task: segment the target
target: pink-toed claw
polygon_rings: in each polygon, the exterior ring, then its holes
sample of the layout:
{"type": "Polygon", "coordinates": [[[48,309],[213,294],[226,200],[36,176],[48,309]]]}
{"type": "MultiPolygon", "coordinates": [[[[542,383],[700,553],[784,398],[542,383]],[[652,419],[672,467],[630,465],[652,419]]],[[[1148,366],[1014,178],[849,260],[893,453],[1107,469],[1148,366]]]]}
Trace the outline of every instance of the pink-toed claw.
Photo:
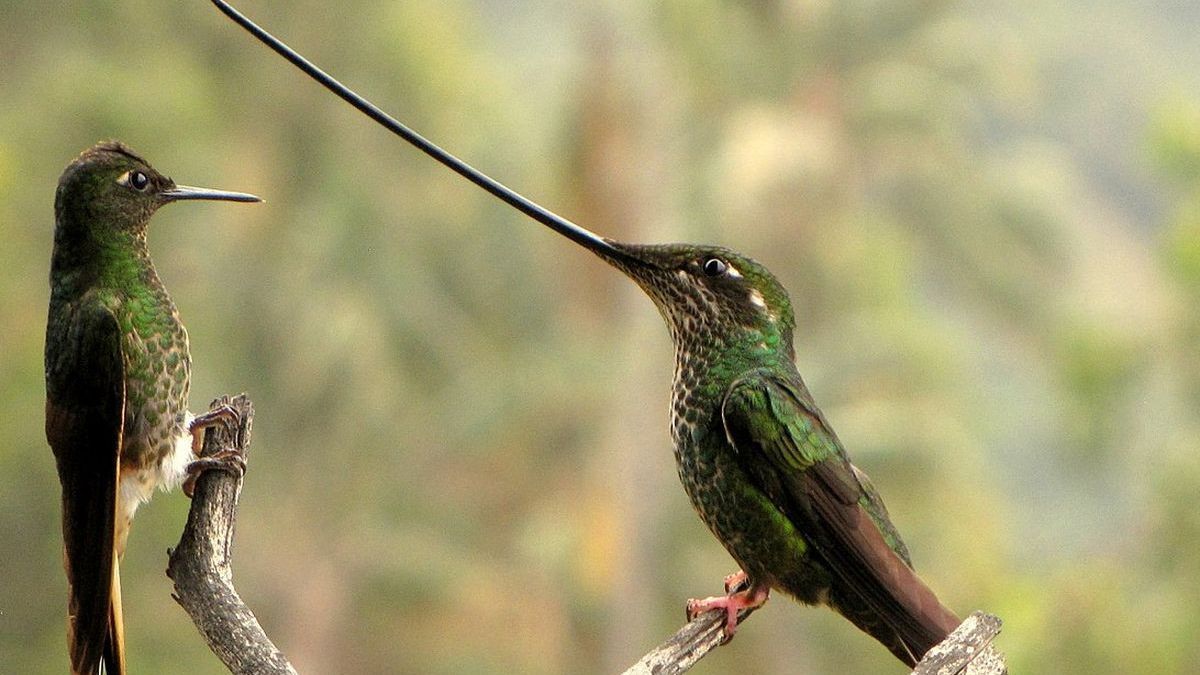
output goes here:
{"type": "Polygon", "coordinates": [[[689,599],[686,605],[686,615],[689,622],[704,613],[719,609],[725,611],[724,636],[723,643],[731,640],[737,629],[739,612],[743,610],[751,610],[762,606],[769,597],[770,587],[766,585],[751,585],[743,590],[732,591],[747,580],[747,575],[740,571],[725,577],[726,596],[715,596],[702,599],[689,599]]]}
{"type": "Polygon", "coordinates": [[[733,592],[741,585],[748,582],[748,576],[744,571],[739,569],[737,572],[727,575],[724,579],[724,587],[727,595],[733,592]]]}

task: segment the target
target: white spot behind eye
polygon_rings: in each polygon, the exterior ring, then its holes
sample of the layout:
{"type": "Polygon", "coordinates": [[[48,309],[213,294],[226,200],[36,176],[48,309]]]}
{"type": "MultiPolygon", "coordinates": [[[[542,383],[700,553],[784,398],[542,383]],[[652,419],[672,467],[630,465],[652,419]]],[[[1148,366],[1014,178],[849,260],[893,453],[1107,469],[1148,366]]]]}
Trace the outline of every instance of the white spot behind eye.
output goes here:
{"type": "Polygon", "coordinates": [[[131,171],[126,171],[117,178],[116,183],[124,187],[130,187],[130,179],[131,171]]]}
{"type": "Polygon", "coordinates": [[[740,279],[744,277],[733,265],[729,264],[727,268],[726,274],[731,278],[740,279]]]}
{"type": "Polygon", "coordinates": [[[766,308],[765,300],[761,292],[757,289],[751,289],[749,296],[749,301],[754,305],[760,308],[766,308]]]}

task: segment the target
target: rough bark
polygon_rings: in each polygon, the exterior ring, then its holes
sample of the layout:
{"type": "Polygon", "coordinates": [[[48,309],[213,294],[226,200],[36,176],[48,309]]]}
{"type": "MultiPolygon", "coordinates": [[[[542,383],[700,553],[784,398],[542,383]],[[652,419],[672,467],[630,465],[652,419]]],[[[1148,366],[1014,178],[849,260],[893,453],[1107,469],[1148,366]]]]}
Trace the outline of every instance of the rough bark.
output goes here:
{"type": "MultiPolygon", "coordinates": [[[[635,664],[625,671],[623,675],[673,675],[687,671],[709,652],[722,644],[724,639],[723,628],[725,621],[725,610],[715,609],[700,615],[685,625],[674,634],[645,655],[635,664]]],[[[755,609],[739,611],[738,618],[739,626],[755,609]]]]}
{"type": "MultiPolygon", "coordinates": [[[[930,650],[913,671],[911,675],[1005,675],[1007,671],[1003,656],[990,644],[1001,629],[1001,621],[997,617],[977,611],[971,615],[944,641],[930,650]]],[[[713,610],[697,617],[645,655],[635,664],[625,671],[623,675],[676,675],[686,671],[722,642],[723,610],[713,610]]],[[[751,613],[744,612],[739,615],[739,625],[751,613]]]]}
{"type": "Polygon", "coordinates": [[[991,643],[1001,630],[1002,621],[996,616],[977,611],[972,614],[942,642],[929,651],[921,660],[913,671],[913,675],[1005,675],[1007,671],[1004,658],[991,643]]]}
{"type": "MultiPolygon", "coordinates": [[[[296,673],[294,669],[265,633],[234,587],[231,565],[234,527],[243,476],[237,472],[210,470],[203,473],[197,481],[187,522],[179,543],[171,552],[167,574],[174,582],[174,597],[189,615],[211,649],[233,674],[296,673]]],[[[223,405],[231,406],[239,415],[238,429],[232,430],[219,425],[206,429],[201,457],[209,457],[219,452],[233,450],[247,456],[254,407],[245,395],[215,399],[210,409],[216,410],[223,405]]]]}

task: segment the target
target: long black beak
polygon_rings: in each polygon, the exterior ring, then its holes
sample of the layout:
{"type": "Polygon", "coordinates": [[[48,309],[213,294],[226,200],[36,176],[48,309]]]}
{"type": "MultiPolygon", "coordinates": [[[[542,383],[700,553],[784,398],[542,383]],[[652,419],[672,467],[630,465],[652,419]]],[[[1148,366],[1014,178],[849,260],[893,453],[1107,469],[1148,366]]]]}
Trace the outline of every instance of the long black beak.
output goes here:
{"type": "Polygon", "coordinates": [[[263,202],[261,198],[252,194],[178,185],[160,193],[167,202],[186,200],[216,200],[240,202],[263,202]]]}
{"type": "Polygon", "coordinates": [[[344,85],[222,0],[211,0],[221,11],[258,39],[326,88],[393,133],[452,170],[519,211],[608,260],[637,263],[641,262],[608,240],[542,207],[476,169],[417,133],[344,85]]]}

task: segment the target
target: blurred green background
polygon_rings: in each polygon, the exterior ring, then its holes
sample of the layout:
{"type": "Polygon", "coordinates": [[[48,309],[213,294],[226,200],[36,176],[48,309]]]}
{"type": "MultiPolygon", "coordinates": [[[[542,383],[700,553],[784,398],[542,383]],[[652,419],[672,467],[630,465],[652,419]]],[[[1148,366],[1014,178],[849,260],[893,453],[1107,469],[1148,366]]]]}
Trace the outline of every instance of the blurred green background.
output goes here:
{"type": "MultiPolygon", "coordinates": [[[[405,121],[536,200],[606,235],[634,241],[701,241],[730,245],[766,263],[793,293],[798,366],[857,463],[875,479],[926,580],[960,613],[986,608],[1007,621],[1000,643],[1015,672],[1180,673],[1200,672],[1200,452],[1200,4],[1191,1],[663,0],[659,2],[516,0],[242,0],[240,8],[405,121]]],[[[95,140],[119,137],[180,182],[256,192],[266,205],[191,204],[167,207],[154,221],[150,248],[193,338],[193,409],[220,394],[248,391],[257,405],[255,441],[238,524],[236,583],[269,632],[303,673],[600,673],[621,670],[681,624],[685,598],[715,593],[734,563],[695,517],[675,475],[666,423],[672,349],[654,307],[614,271],[405,146],[311,83],[201,1],[1,2],[0,34],[0,656],[4,673],[60,673],[66,668],[57,476],[43,434],[42,352],[55,184],[64,165],[95,140]]],[[[131,672],[223,673],[170,593],[164,550],[178,540],[188,503],[177,491],[140,510],[123,567],[131,672]]],[[[904,672],[885,650],[828,610],[806,609],[779,595],[695,673],[904,672]]]]}

